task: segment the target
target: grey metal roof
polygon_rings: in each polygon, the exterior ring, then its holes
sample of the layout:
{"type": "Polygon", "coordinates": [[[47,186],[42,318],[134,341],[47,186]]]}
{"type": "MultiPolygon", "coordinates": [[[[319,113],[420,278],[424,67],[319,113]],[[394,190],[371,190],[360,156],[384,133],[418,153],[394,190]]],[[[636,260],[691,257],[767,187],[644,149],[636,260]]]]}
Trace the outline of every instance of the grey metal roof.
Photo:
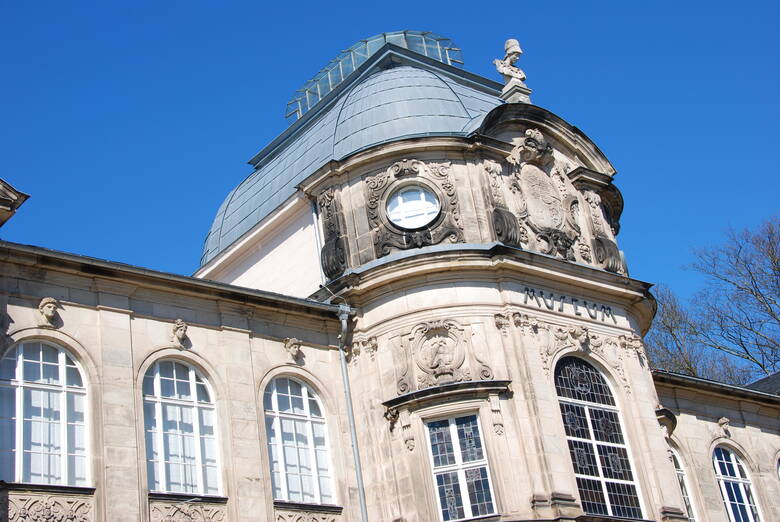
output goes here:
{"type": "Polygon", "coordinates": [[[205,264],[246,233],[294,193],[298,184],[330,160],[341,160],[363,149],[387,142],[411,137],[436,135],[465,136],[478,127],[482,119],[490,110],[504,102],[499,97],[499,84],[437,62],[435,67],[421,57],[419,65],[401,65],[372,72],[360,78],[331,93],[332,97],[323,101],[324,110],[311,111],[250,161],[257,169],[230,193],[219,209],[205,242],[201,265],[205,264]]]}

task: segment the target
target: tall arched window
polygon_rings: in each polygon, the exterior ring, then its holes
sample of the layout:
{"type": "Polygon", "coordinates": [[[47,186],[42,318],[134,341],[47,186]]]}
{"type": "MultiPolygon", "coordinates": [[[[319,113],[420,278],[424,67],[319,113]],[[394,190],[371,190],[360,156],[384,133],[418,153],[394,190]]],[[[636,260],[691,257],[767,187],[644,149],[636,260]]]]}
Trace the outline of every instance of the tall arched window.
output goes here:
{"type": "Polygon", "coordinates": [[[619,412],[609,387],[602,375],[592,366],[579,358],[565,357],[558,362],[555,371],[555,383],[569,448],[583,509],[586,513],[628,518],[642,518],[642,512],[626,443],[619,418],[619,412]]]}
{"type": "Polygon", "coordinates": [[[723,447],[716,447],[713,453],[713,463],[723,501],[731,522],[760,522],[760,515],[751,490],[751,481],[741,460],[734,452],[723,447]]]}
{"type": "Polygon", "coordinates": [[[49,342],[28,341],[8,350],[0,361],[0,481],[77,486],[89,486],[88,439],[86,428],[86,386],[78,365],[65,349],[49,342]]]}
{"type": "Polygon", "coordinates": [[[265,390],[263,402],[274,499],[295,502],[332,504],[336,501],[333,489],[326,421],[319,399],[312,389],[304,383],[293,378],[279,377],[270,382],[265,390]]]}
{"type": "Polygon", "coordinates": [[[671,459],[674,465],[678,482],[683,500],[685,505],[686,515],[691,522],[695,522],[695,512],[689,491],[690,491],[687,477],[680,458],[676,451],[671,448],[669,448],[671,459]]]}
{"type": "Polygon", "coordinates": [[[221,492],[215,405],[207,382],[194,367],[178,361],[162,360],[152,365],[144,376],[143,390],[148,486],[150,491],[161,492],[188,493],[202,495],[217,495],[221,492]]]}

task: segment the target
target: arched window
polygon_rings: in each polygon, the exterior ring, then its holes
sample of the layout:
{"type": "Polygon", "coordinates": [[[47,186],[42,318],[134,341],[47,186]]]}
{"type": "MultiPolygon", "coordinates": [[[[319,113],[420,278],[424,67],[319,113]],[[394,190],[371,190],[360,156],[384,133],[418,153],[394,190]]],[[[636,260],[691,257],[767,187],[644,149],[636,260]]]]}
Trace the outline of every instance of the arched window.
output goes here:
{"type": "Polygon", "coordinates": [[[320,401],[312,389],[304,383],[292,378],[280,377],[273,380],[265,389],[263,402],[274,499],[295,502],[330,504],[335,502],[332,480],[327,428],[320,401]]]}
{"type": "Polygon", "coordinates": [[[89,486],[88,439],[86,428],[86,386],[78,365],[65,349],[48,342],[27,341],[7,351],[0,362],[0,481],[77,486],[89,486]]]}
{"type": "Polygon", "coordinates": [[[687,518],[692,522],[695,522],[695,512],[689,491],[690,490],[687,477],[679,456],[674,449],[670,448],[670,456],[675,468],[677,478],[681,493],[685,506],[687,518]]]}
{"type": "Polygon", "coordinates": [[[215,405],[207,382],[194,367],[178,361],[162,360],[152,365],[145,374],[143,382],[143,392],[148,485],[150,492],[175,492],[203,495],[217,495],[221,492],[215,405]]]}
{"type": "Polygon", "coordinates": [[[723,501],[731,522],[760,522],[760,515],[751,490],[751,481],[741,460],[734,452],[723,447],[716,447],[713,453],[713,463],[723,501]]]}
{"type": "Polygon", "coordinates": [[[569,448],[583,509],[586,513],[628,518],[642,518],[642,512],[626,443],[619,418],[619,412],[610,389],[602,375],[588,363],[576,357],[565,357],[558,362],[555,371],[555,383],[569,448]]]}

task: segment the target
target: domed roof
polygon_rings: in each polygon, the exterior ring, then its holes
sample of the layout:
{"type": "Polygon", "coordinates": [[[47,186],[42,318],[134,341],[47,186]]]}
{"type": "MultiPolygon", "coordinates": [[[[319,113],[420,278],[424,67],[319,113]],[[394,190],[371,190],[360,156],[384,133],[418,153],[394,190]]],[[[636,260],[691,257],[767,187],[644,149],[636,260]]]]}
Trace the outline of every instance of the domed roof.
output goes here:
{"type": "Polygon", "coordinates": [[[503,103],[493,85],[480,85],[475,82],[459,82],[453,75],[436,72],[427,67],[401,65],[378,71],[351,85],[327,109],[317,114],[310,113],[253,159],[256,170],[230,193],[219,209],[205,242],[201,265],[205,264],[248,231],[294,193],[298,184],[330,160],[341,160],[359,151],[387,142],[414,137],[443,135],[463,137],[478,127],[481,120],[491,109],[503,103]]]}

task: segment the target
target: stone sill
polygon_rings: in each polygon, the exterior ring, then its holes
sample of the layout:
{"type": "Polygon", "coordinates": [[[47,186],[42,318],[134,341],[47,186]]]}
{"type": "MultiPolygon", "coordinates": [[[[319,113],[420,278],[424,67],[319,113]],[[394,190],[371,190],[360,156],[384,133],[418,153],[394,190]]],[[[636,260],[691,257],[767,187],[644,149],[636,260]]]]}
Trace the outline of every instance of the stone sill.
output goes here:
{"type": "Polygon", "coordinates": [[[13,483],[0,481],[0,490],[9,491],[34,492],[53,494],[90,496],[94,495],[96,488],[92,487],[73,486],[44,484],[20,483],[13,483]]]}
{"type": "Polygon", "coordinates": [[[293,511],[302,511],[318,513],[329,513],[340,514],[343,510],[342,506],[326,504],[319,504],[303,503],[275,500],[274,500],[274,507],[277,509],[283,509],[293,511]]]}
{"type": "Polygon", "coordinates": [[[228,497],[220,496],[202,495],[198,495],[183,493],[172,493],[150,492],[149,491],[148,496],[149,501],[172,502],[203,503],[222,504],[226,504],[228,500],[228,497]]]}

